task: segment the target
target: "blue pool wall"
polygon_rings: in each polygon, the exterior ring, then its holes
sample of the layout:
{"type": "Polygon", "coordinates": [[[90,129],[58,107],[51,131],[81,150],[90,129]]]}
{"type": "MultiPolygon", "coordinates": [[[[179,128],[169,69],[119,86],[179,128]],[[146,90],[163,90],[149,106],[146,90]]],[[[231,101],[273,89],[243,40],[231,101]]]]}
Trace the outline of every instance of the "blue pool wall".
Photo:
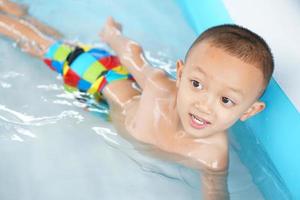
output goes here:
{"type": "MultiPolygon", "coordinates": [[[[300,185],[297,180],[300,180],[300,173],[298,172],[300,164],[300,155],[297,150],[299,149],[298,140],[299,142],[300,116],[296,108],[291,102],[274,78],[272,78],[266,92],[261,98],[262,101],[266,102],[267,108],[259,114],[251,118],[245,122],[237,122],[232,129],[234,133],[235,131],[251,133],[257,139],[257,143],[261,144],[262,151],[266,152],[267,156],[276,172],[278,178],[287,190],[283,189],[279,192],[287,198],[300,199],[300,185]]],[[[193,1],[185,0],[176,0],[191,27],[199,34],[208,28],[217,25],[228,23],[234,23],[224,5],[222,0],[193,1]]],[[[263,187],[261,187],[262,192],[267,199],[272,198],[272,189],[263,187]]],[[[239,140],[243,140],[239,132],[239,140]]],[[[275,190],[273,194],[276,194],[275,190]]],[[[275,183],[274,185],[279,185],[275,183]]]]}

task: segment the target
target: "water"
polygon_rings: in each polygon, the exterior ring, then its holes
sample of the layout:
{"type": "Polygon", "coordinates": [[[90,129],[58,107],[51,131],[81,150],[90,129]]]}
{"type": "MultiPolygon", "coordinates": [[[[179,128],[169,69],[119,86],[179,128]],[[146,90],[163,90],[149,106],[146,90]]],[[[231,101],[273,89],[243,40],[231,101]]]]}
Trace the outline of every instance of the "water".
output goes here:
{"type": "MultiPolygon", "coordinates": [[[[96,112],[87,112],[84,104],[76,100],[73,95],[66,93],[63,88],[61,78],[56,74],[50,71],[42,62],[23,53],[7,39],[0,38],[0,95],[0,196],[0,200],[70,199],[74,200],[85,199],[93,200],[98,199],[112,200],[119,199],[163,199],[186,200],[200,199],[200,185],[197,172],[174,163],[167,162],[144,155],[138,151],[139,146],[135,147],[120,137],[110,123],[99,116],[99,112],[105,110],[96,108],[96,112]]],[[[29,5],[29,11],[33,16],[54,27],[64,34],[67,40],[76,40],[91,44],[103,46],[97,35],[100,28],[107,16],[112,15],[123,24],[124,33],[139,42],[145,48],[147,58],[157,67],[162,67],[174,76],[176,59],[184,57],[185,52],[195,37],[193,32],[185,22],[176,4],[172,0],[159,1],[148,0],[143,2],[131,0],[105,1],[90,0],[82,1],[77,0],[53,1],[31,0],[17,1],[29,5]]],[[[248,170],[240,161],[235,151],[230,149],[229,188],[231,199],[242,200],[264,199],[253,182],[248,170]]]]}

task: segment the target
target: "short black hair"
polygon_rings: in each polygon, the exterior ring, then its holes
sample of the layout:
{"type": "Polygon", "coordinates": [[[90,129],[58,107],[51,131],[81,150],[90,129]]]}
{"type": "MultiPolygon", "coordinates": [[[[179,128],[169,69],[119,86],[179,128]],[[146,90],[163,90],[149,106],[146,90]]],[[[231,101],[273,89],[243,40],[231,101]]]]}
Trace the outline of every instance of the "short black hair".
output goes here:
{"type": "Polygon", "coordinates": [[[202,41],[207,41],[213,46],[224,50],[231,55],[235,56],[243,61],[247,63],[252,64],[261,69],[264,79],[264,89],[268,84],[272,76],[274,69],[274,61],[272,53],[268,45],[263,38],[248,29],[238,25],[232,24],[224,24],[209,28],[201,34],[199,36],[193,43],[186,54],[185,59],[187,59],[191,51],[196,45],[202,41]]]}

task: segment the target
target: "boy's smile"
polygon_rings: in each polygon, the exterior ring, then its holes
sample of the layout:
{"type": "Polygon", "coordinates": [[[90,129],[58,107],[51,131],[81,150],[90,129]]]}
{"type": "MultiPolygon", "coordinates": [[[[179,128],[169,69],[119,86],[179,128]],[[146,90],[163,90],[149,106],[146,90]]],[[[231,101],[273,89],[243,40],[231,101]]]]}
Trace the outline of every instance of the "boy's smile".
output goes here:
{"type": "Polygon", "coordinates": [[[203,41],[193,48],[188,56],[185,65],[181,60],[177,64],[177,86],[178,90],[177,97],[177,110],[184,130],[195,137],[206,137],[221,132],[225,131],[239,119],[244,120],[264,109],[265,103],[257,101],[263,89],[263,76],[261,71],[252,64],[247,63],[231,55],[222,49],[215,47],[207,41],[203,41]]]}

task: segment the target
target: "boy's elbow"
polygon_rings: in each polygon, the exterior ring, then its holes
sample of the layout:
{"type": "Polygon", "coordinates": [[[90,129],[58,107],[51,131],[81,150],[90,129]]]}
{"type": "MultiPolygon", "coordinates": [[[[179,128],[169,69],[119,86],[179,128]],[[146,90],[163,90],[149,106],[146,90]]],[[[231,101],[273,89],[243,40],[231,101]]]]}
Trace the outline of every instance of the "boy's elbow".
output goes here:
{"type": "Polygon", "coordinates": [[[130,42],[129,44],[129,48],[130,52],[132,52],[134,54],[138,55],[142,53],[143,53],[142,47],[137,43],[135,42],[130,42]]]}
{"type": "Polygon", "coordinates": [[[133,41],[130,41],[126,46],[126,54],[131,55],[139,55],[143,53],[142,47],[137,43],[133,41]]]}

